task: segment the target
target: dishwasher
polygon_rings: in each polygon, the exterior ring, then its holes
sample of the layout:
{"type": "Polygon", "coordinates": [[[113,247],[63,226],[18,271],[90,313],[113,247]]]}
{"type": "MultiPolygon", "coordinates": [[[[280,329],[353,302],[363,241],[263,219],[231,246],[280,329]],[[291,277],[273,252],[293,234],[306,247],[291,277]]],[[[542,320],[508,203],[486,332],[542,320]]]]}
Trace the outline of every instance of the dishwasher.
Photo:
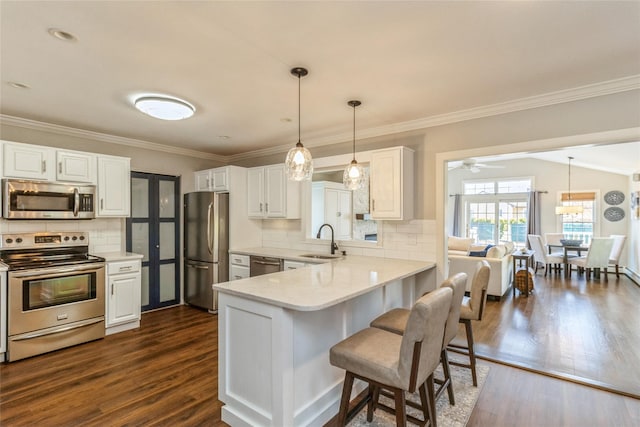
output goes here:
{"type": "Polygon", "coordinates": [[[283,269],[283,260],[279,258],[268,257],[258,256],[250,256],[250,277],[282,271],[283,269]]]}

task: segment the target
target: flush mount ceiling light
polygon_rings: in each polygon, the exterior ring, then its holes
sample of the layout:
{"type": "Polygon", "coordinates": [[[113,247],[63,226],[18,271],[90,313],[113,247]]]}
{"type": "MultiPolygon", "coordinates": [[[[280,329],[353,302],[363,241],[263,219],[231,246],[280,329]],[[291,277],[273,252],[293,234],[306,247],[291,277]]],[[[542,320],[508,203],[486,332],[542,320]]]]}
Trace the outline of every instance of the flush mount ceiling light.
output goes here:
{"type": "Polygon", "coordinates": [[[195,107],[189,103],[180,99],[158,96],[145,96],[136,99],[134,103],[135,107],[140,111],[152,117],[164,120],[181,120],[191,117],[195,111],[195,107]]]}
{"type": "Polygon", "coordinates": [[[357,100],[352,100],[347,102],[349,106],[353,107],[353,158],[350,164],[346,168],[343,175],[343,182],[346,188],[350,190],[356,190],[362,188],[365,182],[365,176],[363,167],[355,160],[355,110],[357,106],[361,105],[361,102],[357,100]]]}
{"type": "MultiPolygon", "coordinates": [[[[567,205],[561,204],[563,205],[556,206],[555,211],[556,215],[574,214],[583,213],[583,206],[577,206],[567,205]]],[[[570,205],[571,201],[571,160],[574,158],[569,156],[568,171],[568,194],[567,201],[570,205]]]]}
{"type": "Polygon", "coordinates": [[[298,77],[298,141],[295,147],[289,150],[285,160],[285,168],[288,179],[296,181],[310,180],[313,172],[313,163],[310,151],[302,145],[300,137],[300,130],[301,126],[300,121],[300,79],[308,74],[308,69],[297,67],[290,70],[290,73],[298,77]]]}

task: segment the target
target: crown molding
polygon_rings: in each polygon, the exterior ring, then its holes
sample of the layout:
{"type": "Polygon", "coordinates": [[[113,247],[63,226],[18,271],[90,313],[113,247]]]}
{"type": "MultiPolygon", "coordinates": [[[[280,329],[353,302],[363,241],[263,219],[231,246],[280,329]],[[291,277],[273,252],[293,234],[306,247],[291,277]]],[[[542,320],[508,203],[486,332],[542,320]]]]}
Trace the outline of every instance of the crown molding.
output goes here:
{"type": "MultiPolygon", "coordinates": [[[[366,129],[358,130],[358,140],[407,132],[423,130],[432,127],[497,115],[580,100],[640,89],[640,74],[626,77],[577,87],[519,99],[515,100],[447,113],[419,119],[366,129]]],[[[276,154],[288,151],[294,143],[251,151],[250,153],[242,153],[229,156],[229,161],[233,162],[255,157],[276,154]]],[[[348,132],[327,137],[313,138],[303,142],[306,147],[315,147],[350,141],[353,134],[348,132]]]]}
{"type": "Polygon", "coordinates": [[[128,146],[190,157],[203,158],[224,163],[228,163],[228,156],[224,156],[188,149],[160,144],[137,139],[117,136],[103,133],[42,122],[24,118],[0,114],[0,123],[4,124],[33,130],[42,131],[68,136],[89,139],[102,142],[128,146]]]}
{"type": "MultiPolygon", "coordinates": [[[[519,99],[437,115],[425,118],[359,130],[358,135],[359,140],[409,132],[420,131],[432,127],[497,115],[591,98],[640,89],[640,74],[626,77],[519,99]]],[[[180,155],[207,159],[221,162],[226,164],[257,157],[278,154],[287,152],[294,144],[283,144],[263,149],[226,156],[170,146],[137,139],[122,137],[27,119],[0,114],[0,123],[15,126],[105,142],[180,155]]],[[[308,147],[318,147],[350,141],[352,137],[351,131],[339,134],[309,139],[303,143],[308,147]]]]}

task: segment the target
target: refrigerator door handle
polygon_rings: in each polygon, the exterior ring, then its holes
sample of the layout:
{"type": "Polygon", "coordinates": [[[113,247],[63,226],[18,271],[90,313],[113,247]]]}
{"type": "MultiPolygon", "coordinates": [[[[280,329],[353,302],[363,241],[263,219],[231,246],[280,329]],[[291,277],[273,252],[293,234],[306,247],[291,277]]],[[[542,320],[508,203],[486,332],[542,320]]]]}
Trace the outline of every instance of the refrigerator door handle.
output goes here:
{"type": "Polygon", "coordinates": [[[214,196],[213,213],[213,232],[211,249],[213,257],[213,262],[215,263],[219,261],[219,248],[220,232],[219,227],[220,219],[219,215],[220,207],[220,202],[219,197],[217,192],[214,196]]]}
{"type": "Polygon", "coordinates": [[[191,268],[204,269],[204,270],[208,269],[208,267],[204,265],[199,265],[195,264],[187,263],[187,267],[191,268]]]}
{"type": "Polygon", "coordinates": [[[213,246],[212,237],[211,223],[212,221],[211,217],[213,205],[213,203],[209,203],[207,213],[207,244],[208,252],[213,255],[212,246],[213,246]]]}

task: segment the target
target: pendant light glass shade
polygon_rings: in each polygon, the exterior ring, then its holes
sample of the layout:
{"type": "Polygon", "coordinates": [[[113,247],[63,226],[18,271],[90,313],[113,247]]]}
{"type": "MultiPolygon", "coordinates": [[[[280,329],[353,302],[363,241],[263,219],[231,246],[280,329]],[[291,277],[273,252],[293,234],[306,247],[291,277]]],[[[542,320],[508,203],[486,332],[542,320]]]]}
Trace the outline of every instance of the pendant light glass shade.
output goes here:
{"type": "MultiPolygon", "coordinates": [[[[555,214],[559,215],[572,214],[576,214],[583,213],[583,206],[560,205],[555,207],[555,214]]],[[[568,157],[569,161],[568,174],[568,203],[571,203],[571,161],[574,157],[568,157]]]]}
{"type": "Polygon", "coordinates": [[[313,172],[313,163],[311,153],[302,145],[300,138],[300,78],[309,74],[307,69],[299,67],[291,69],[291,74],[298,76],[298,135],[299,137],[296,146],[288,151],[285,161],[285,169],[288,179],[296,181],[309,180],[311,179],[313,172]]]}
{"type": "Polygon", "coordinates": [[[345,187],[350,190],[356,190],[363,187],[366,179],[364,169],[355,159],[355,108],[361,104],[361,101],[354,100],[347,102],[353,109],[353,159],[344,171],[343,178],[343,182],[345,187]]]}

